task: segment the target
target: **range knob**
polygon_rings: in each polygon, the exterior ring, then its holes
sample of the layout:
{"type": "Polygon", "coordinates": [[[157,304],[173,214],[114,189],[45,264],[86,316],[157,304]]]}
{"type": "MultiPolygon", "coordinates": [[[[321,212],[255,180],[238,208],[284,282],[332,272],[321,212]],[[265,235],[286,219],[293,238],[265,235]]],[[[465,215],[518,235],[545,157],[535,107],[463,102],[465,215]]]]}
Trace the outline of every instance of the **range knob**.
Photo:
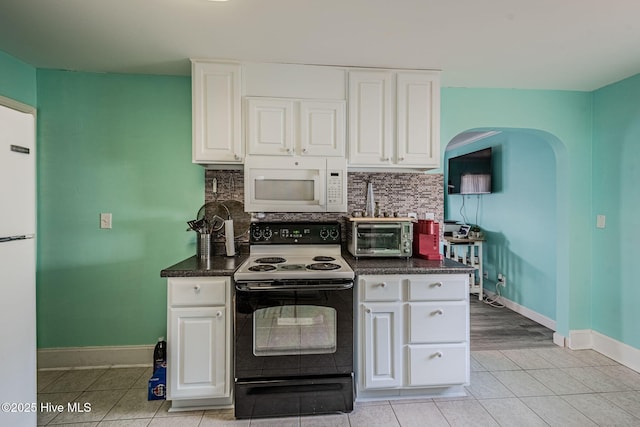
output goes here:
{"type": "Polygon", "coordinates": [[[339,232],[337,228],[332,228],[329,233],[332,240],[337,240],[339,237],[339,232]]]}
{"type": "Polygon", "coordinates": [[[330,233],[329,232],[326,228],[322,228],[320,232],[320,237],[324,240],[326,240],[329,236],[330,233]]]}
{"type": "Polygon", "coordinates": [[[263,236],[265,240],[269,240],[272,236],[272,232],[270,228],[266,228],[263,232],[263,236]]]}
{"type": "Polygon", "coordinates": [[[254,240],[259,240],[262,236],[262,230],[258,228],[255,228],[252,233],[252,236],[254,240]]]}

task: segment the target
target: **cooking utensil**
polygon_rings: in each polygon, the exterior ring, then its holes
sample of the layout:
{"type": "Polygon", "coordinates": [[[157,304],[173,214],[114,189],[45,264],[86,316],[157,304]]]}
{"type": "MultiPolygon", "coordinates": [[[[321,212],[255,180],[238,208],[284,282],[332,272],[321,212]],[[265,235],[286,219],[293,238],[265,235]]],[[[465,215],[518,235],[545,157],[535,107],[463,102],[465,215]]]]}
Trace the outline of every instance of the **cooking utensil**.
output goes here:
{"type": "Polygon", "coordinates": [[[233,200],[229,200],[221,202],[227,209],[229,213],[228,219],[232,219],[233,223],[234,237],[238,238],[240,237],[249,231],[251,220],[250,214],[244,211],[244,205],[242,202],[233,200]]]}
{"type": "Polygon", "coordinates": [[[197,214],[198,220],[203,220],[202,226],[206,226],[206,233],[210,234],[215,232],[219,232],[224,226],[224,220],[228,218],[230,214],[228,208],[220,202],[214,202],[206,202],[199,210],[197,214]]]}

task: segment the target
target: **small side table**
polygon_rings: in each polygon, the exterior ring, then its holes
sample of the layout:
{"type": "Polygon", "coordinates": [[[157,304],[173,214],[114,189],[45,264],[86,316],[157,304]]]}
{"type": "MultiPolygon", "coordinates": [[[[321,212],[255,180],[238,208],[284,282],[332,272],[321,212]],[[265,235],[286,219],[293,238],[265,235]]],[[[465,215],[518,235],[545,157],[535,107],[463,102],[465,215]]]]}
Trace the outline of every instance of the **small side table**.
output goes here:
{"type": "Polygon", "coordinates": [[[484,239],[460,238],[454,238],[446,235],[443,242],[444,244],[444,256],[470,266],[476,270],[470,275],[470,293],[478,293],[478,299],[483,300],[483,245],[484,239]],[[477,281],[476,276],[475,271],[479,272],[477,281]]]}

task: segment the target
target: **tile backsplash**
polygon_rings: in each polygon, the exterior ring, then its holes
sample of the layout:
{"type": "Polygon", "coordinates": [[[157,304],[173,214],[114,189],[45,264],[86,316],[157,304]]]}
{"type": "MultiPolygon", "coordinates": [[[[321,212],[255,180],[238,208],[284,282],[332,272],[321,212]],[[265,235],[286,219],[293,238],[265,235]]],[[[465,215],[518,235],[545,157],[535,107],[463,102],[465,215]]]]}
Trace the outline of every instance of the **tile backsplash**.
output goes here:
{"type": "MultiPolygon", "coordinates": [[[[442,174],[403,173],[381,172],[348,172],[348,213],[358,210],[364,210],[366,197],[367,183],[372,182],[374,191],[374,200],[379,202],[381,212],[388,212],[391,217],[395,211],[400,216],[405,216],[409,212],[416,212],[419,218],[424,218],[426,213],[433,213],[437,221],[442,222],[444,214],[444,179],[442,174]]],[[[231,200],[244,201],[244,176],[242,170],[206,170],[205,179],[205,202],[217,200],[231,200]],[[214,177],[217,182],[217,194],[212,193],[212,185],[214,177]]],[[[341,220],[345,217],[346,213],[267,213],[265,220],[274,221],[322,221],[341,220]]]]}

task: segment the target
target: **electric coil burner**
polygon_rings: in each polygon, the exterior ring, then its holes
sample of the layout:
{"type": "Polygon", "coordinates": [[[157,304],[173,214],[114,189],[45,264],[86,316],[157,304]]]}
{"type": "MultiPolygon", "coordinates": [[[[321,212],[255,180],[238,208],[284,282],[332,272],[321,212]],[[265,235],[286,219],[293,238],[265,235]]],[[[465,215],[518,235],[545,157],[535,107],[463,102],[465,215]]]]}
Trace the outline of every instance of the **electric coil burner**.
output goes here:
{"type": "Polygon", "coordinates": [[[249,257],[233,275],[236,284],[235,363],[235,416],[239,418],[276,417],[353,411],[353,271],[341,256],[340,224],[336,222],[287,223],[267,222],[251,224],[249,257]]]}

